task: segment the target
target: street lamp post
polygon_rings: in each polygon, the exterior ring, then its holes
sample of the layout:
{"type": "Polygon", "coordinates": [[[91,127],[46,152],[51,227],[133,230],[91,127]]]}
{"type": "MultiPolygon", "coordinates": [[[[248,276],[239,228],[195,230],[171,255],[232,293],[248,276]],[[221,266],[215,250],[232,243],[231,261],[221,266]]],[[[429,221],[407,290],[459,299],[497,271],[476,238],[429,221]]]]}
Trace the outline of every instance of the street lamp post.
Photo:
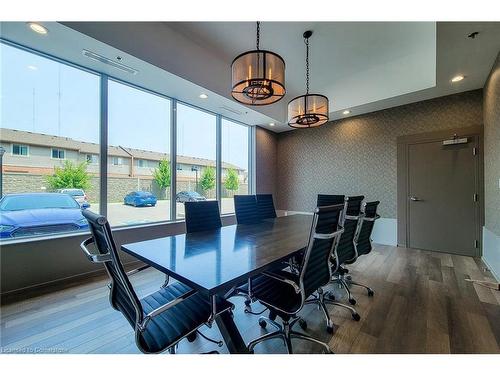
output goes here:
{"type": "Polygon", "coordinates": [[[196,185],[195,185],[196,187],[195,188],[197,192],[198,188],[198,168],[196,166],[192,166],[191,171],[194,171],[196,174],[196,178],[195,176],[196,181],[196,185]]]}
{"type": "Polygon", "coordinates": [[[5,151],[4,147],[0,146],[0,198],[3,197],[3,156],[5,152],[5,151]]]}

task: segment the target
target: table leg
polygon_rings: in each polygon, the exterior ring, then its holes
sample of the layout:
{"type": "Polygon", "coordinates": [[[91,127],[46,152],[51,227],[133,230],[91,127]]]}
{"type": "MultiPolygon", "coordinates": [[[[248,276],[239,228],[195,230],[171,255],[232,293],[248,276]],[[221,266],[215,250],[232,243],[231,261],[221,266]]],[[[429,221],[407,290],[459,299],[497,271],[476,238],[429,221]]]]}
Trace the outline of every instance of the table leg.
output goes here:
{"type": "Polygon", "coordinates": [[[247,354],[249,353],[248,349],[241,336],[240,333],[235,324],[230,311],[225,311],[215,317],[215,321],[220,331],[228,349],[231,354],[247,354]]]}

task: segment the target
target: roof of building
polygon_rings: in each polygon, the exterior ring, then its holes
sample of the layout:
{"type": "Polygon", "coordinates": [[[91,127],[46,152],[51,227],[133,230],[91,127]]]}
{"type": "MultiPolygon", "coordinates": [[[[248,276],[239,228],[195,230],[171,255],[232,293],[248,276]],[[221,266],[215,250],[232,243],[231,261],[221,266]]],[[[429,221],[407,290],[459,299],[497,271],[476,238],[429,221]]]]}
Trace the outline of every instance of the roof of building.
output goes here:
{"type": "MultiPolygon", "coordinates": [[[[100,154],[100,145],[95,143],[74,140],[72,138],[56,136],[18,130],[4,128],[0,128],[0,137],[3,142],[20,142],[24,144],[49,147],[56,147],[69,150],[74,150],[80,153],[96,154],[100,154]]],[[[112,156],[128,158],[132,156],[137,159],[158,161],[170,158],[170,154],[118,146],[108,146],[108,156],[112,156]]],[[[188,164],[215,167],[215,160],[177,155],[177,162],[180,164],[188,164]]],[[[226,169],[231,169],[244,170],[233,164],[223,162],[222,167],[226,169]]]]}

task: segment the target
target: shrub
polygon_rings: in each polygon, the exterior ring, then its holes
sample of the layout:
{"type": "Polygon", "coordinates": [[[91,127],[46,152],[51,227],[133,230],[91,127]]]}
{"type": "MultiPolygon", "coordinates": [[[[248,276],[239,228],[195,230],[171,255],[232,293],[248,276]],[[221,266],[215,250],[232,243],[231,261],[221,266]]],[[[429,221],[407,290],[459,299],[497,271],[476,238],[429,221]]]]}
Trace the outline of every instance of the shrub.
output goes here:
{"type": "Polygon", "coordinates": [[[215,169],[212,167],[208,167],[203,170],[200,181],[200,184],[204,192],[211,190],[215,188],[216,181],[215,174],[215,169]]]}
{"type": "Polygon", "coordinates": [[[79,164],[73,164],[70,160],[65,160],[62,167],[55,167],[53,175],[47,177],[47,182],[52,189],[74,188],[83,189],[89,189],[90,187],[91,175],[87,173],[87,162],[83,162],[79,164]]]}

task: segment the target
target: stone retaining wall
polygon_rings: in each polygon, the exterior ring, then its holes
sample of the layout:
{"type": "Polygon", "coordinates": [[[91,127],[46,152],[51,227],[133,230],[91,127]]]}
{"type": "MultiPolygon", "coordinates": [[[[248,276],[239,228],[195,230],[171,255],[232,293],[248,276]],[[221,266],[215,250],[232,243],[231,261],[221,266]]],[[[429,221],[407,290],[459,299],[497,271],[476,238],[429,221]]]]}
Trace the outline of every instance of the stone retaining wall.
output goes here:
{"type": "MultiPolygon", "coordinates": [[[[154,180],[149,178],[133,177],[108,177],[108,203],[122,202],[125,195],[132,191],[142,190],[143,191],[149,191],[156,195],[159,199],[170,199],[170,190],[162,191],[154,180]]],[[[51,191],[47,183],[46,175],[28,174],[13,173],[3,172],[3,194],[51,191]]],[[[179,181],[177,185],[177,191],[196,191],[210,199],[215,199],[215,189],[204,193],[199,186],[197,189],[195,181],[179,181]]],[[[94,203],[99,201],[99,178],[95,175],[91,180],[91,188],[85,191],[90,202],[94,203]]],[[[240,184],[238,191],[228,191],[222,186],[222,194],[223,198],[231,197],[235,194],[248,194],[248,184],[240,184]]]]}

